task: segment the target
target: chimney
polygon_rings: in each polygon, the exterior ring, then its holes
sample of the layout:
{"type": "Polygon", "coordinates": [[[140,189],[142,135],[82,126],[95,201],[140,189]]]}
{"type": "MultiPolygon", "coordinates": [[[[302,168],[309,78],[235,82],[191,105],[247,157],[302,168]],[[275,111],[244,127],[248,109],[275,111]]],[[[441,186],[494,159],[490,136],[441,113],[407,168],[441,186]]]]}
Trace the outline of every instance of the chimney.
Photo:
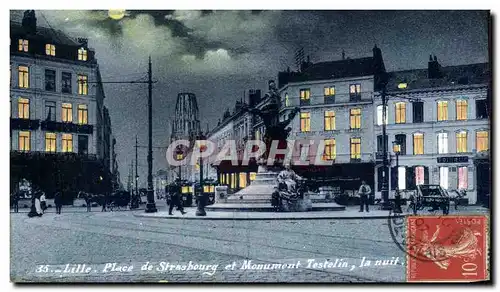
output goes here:
{"type": "Polygon", "coordinates": [[[388,78],[385,67],[381,51],[382,50],[375,45],[373,49],[373,63],[372,67],[374,74],[374,91],[380,91],[384,88],[388,81],[388,78]]]}
{"type": "Polygon", "coordinates": [[[36,20],[35,11],[33,10],[26,10],[24,13],[24,15],[22,21],[22,26],[26,31],[27,33],[32,34],[36,34],[36,20]]]}
{"type": "Polygon", "coordinates": [[[435,54],[433,58],[431,54],[429,59],[428,66],[428,79],[438,79],[443,77],[441,66],[437,60],[437,56],[436,58],[435,54]]]}

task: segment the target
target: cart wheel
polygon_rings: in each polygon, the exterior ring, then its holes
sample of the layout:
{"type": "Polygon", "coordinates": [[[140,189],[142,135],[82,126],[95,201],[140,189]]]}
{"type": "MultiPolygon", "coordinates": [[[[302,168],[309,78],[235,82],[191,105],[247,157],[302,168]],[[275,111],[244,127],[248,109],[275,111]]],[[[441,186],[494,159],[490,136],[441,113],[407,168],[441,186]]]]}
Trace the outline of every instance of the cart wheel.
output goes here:
{"type": "Polygon", "coordinates": [[[442,205],[443,215],[448,215],[449,213],[449,207],[450,209],[449,202],[448,204],[444,204],[442,205]]]}
{"type": "Polygon", "coordinates": [[[414,202],[413,207],[413,214],[416,215],[417,215],[417,209],[418,209],[416,204],[414,202]]]}

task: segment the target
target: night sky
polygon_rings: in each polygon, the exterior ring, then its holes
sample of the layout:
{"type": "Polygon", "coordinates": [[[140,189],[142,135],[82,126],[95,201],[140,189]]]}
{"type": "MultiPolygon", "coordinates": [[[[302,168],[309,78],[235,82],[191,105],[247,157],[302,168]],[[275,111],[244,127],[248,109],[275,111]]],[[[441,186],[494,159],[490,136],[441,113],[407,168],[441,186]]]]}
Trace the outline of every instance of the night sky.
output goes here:
{"type": "MultiPolygon", "coordinates": [[[[119,20],[110,19],[107,11],[45,10],[36,12],[38,24],[61,30],[73,37],[88,37],[90,47],[95,49],[103,80],[112,81],[138,80],[146,77],[148,56],[151,55],[153,63],[153,79],[158,81],[153,87],[153,146],[166,146],[169,139],[170,125],[178,92],[191,92],[196,94],[200,110],[202,129],[215,126],[227,107],[233,108],[235,101],[241,99],[250,88],[266,89],[268,79],[277,79],[277,71],[284,70],[289,66],[294,70],[294,51],[302,46],[313,62],[328,61],[341,59],[342,49],[349,58],[371,56],[374,44],[381,48],[386,68],[392,70],[426,68],[429,54],[435,54],[443,66],[488,62],[488,12],[480,11],[289,11],[127,11],[125,17],[119,20]]],[[[134,157],[135,134],[139,136],[139,145],[147,146],[147,85],[123,85],[105,84],[105,104],[110,110],[113,132],[117,140],[117,150],[122,183],[126,186],[130,165],[134,157]]],[[[147,165],[147,148],[141,148],[139,155],[140,185],[146,187],[147,165]]],[[[154,171],[166,168],[165,150],[154,149],[154,171]]],[[[23,12],[11,11],[11,18],[20,22],[23,12]]]]}

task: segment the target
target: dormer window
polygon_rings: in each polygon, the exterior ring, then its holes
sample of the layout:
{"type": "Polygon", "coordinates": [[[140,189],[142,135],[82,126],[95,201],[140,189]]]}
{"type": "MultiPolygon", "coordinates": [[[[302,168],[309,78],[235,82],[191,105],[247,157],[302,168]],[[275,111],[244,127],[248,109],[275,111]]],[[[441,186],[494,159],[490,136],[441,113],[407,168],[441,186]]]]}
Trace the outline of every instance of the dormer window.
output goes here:
{"type": "Polygon", "coordinates": [[[85,61],[87,61],[87,51],[86,49],[82,47],[83,48],[78,49],[78,60],[85,61]]]}
{"type": "Polygon", "coordinates": [[[46,44],[45,48],[46,50],[46,55],[53,56],[55,56],[55,52],[56,50],[55,45],[51,44],[46,44]]]}
{"type": "Polygon", "coordinates": [[[18,50],[21,52],[28,52],[28,48],[29,44],[28,40],[23,39],[19,39],[18,41],[19,43],[18,50]]]}

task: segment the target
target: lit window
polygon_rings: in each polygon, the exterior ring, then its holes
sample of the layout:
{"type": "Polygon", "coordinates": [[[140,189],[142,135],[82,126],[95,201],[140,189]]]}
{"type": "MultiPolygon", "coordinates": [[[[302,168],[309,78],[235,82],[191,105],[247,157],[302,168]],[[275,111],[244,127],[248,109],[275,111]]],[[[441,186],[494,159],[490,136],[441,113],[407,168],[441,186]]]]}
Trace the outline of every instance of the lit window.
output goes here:
{"type": "Polygon", "coordinates": [[[406,89],[408,85],[406,84],[408,83],[399,83],[398,86],[399,89],[406,89]]]}
{"type": "Polygon", "coordinates": [[[324,151],[323,160],[334,160],[336,157],[336,144],[335,139],[328,139],[326,140],[325,141],[325,149],[324,151]]]}
{"type": "Polygon", "coordinates": [[[310,100],[310,89],[300,89],[300,103],[304,105],[305,103],[305,105],[309,104],[310,100]]]}
{"type": "Polygon", "coordinates": [[[20,131],[19,134],[19,139],[18,143],[19,143],[18,147],[19,151],[30,151],[30,132],[28,131],[20,131]]]}
{"type": "Polygon", "coordinates": [[[419,155],[424,154],[424,135],[421,133],[415,133],[413,136],[413,154],[415,155],[419,155]]]}
{"type": "Polygon", "coordinates": [[[467,100],[456,100],[456,119],[459,120],[467,120],[467,100]]]}
{"type": "Polygon", "coordinates": [[[70,103],[63,103],[62,106],[62,121],[65,122],[72,122],[72,104],[70,103]]]}
{"type": "Polygon", "coordinates": [[[308,112],[303,112],[300,114],[301,128],[301,132],[309,132],[310,130],[310,113],[308,112]]]}
{"type": "Polygon", "coordinates": [[[467,189],[468,187],[468,169],[465,165],[464,167],[458,167],[458,189],[467,189]]]}
{"type": "Polygon", "coordinates": [[[448,120],[448,102],[446,101],[438,101],[438,107],[437,120],[440,121],[444,121],[448,120]]]}
{"type": "Polygon", "coordinates": [[[349,92],[351,100],[354,98],[359,98],[361,95],[361,89],[360,84],[351,84],[349,88],[349,92]]]}
{"type": "Polygon", "coordinates": [[[62,152],[73,152],[73,143],[72,134],[62,134],[62,152]]]}
{"type": "Polygon", "coordinates": [[[404,102],[397,102],[395,105],[395,123],[399,124],[401,123],[405,123],[406,121],[406,103],[404,102]]]}
{"type": "Polygon", "coordinates": [[[56,51],[55,45],[51,44],[46,44],[45,48],[46,50],[46,55],[55,56],[55,49],[56,51]]]}
{"type": "Polygon", "coordinates": [[[29,44],[28,40],[24,39],[19,39],[18,41],[19,43],[18,50],[22,52],[28,52],[28,44],[29,44]]]}
{"type": "Polygon", "coordinates": [[[350,128],[353,129],[360,129],[361,127],[361,109],[357,108],[358,109],[350,109],[350,128]]]}
{"type": "Polygon", "coordinates": [[[81,48],[79,49],[78,50],[78,60],[85,61],[87,60],[87,50],[85,48],[81,48]]]}
{"type": "Polygon", "coordinates": [[[350,141],[350,155],[351,159],[360,159],[361,157],[361,138],[351,138],[350,141]]]}
{"type": "Polygon", "coordinates": [[[463,153],[467,152],[467,132],[463,131],[456,133],[457,147],[457,153],[463,153]]]}
{"type": "Polygon", "coordinates": [[[335,87],[333,86],[329,86],[331,87],[325,87],[324,90],[324,96],[331,96],[335,95],[335,87]]]}
{"type": "Polygon", "coordinates": [[[425,176],[424,167],[420,166],[416,167],[415,168],[415,183],[416,185],[420,185],[424,184],[425,176]]]}
{"type": "Polygon", "coordinates": [[[257,173],[255,172],[250,172],[250,181],[254,181],[256,178],[257,173]]]}
{"type": "Polygon", "coordinates": [[[335,130],[335,112],[333,111],[325,111],[324,114],[324,123],[325,131],[328,131],[335,130]]]}
{"type": "Polygon", "coordinates": [[[29,67],[25,66],[19,66],[18,69],[18,84],[20,88],[29,88],[29,67]]]}
{"type": "Polygon", "coordinates": [[[405,166],[402,166],[398,167],[398,187],[401,191],[402,190],[406,189],[406,168],[405,166]]]}
{"type": "Polygon", "coordinates": [[[78,106],[78,123],[81,124],[88,124],[88,109],[87,105],[81,104],[79,105],[78,106]]]}
{"type": "Polygon", "coordinates": [[[285,105],[286,107],[290,106],[289,96],[288,93],[285,93],[285,105]]]}
{"type": "Polygon", "coordinates": [[[444,154],[448,153],[448,134],[446,133],[440,133],[437,135],[438,143],[438,154],[444,154]]]}
{"type": "Polygon", "coordinates": [[[488,151],[489,149],[489,141],[488,132],[486,131],[478,131],[476,134],[476,148],[477,152],[488,151]]]}
{"type": "Polygon", "coordinates": [[[45,151],[48,152],[56,152],[56,134],[54,133],[46,133],[45,136],[45,151]]]}
{"type": "Polygon", "coordinates": [[[184,193],[188,193],[189,191],[189,187],[187,186],[183,186],[181,192],[184,193]]]}
{"type": "Polygon", "coordinates": [[[23,119],[29,119],[30,117],[30,113],[29,106],[30,108],[29,99],[20,97],[18,100],[18,118],[23,119]]]}
{"type": "Polygon", "coordinates": [[[448,167],[440,167],[440,186],[445,189],[448,189],[448,167]]]}
{"type": "Polygon", "coordinates": [[[78,94],[83,95],[87,95],[88,93],[88,87],[87,76],[85,75],[78,75],[78,94]]]}
{"type": "Polygon", "coordinates": [[[219,177],[220,183],[220,184],[224,184],[225,183],[224,180],[225,177],[224,174],[220,174],[220,179],[219,177]]]}
{"type": "Polygon", "coordinates": [[[239,175],[239,188],[245,188],[247,185],[247,174],[244,172],[240,172],[239,175]]]}
{"type": "Polygon", "coordinates": [[[231,173],[231,188],[234,189],[236,188],[236,175],[235,173],[231,173]]]}
{"type": "Polygon", "coordinates": [[[215,187],[216,186],[212,185],[210,187],[210,192],[213,193],[215,192],[215,187]]]}
{"type": "MultiPolygon", "coordinates": [[[[378,107],[377,105],[377,125],[382,125],[383,123],[383,116],[384,114],[383,109],[383,105],[379,105],[378,107]]],[[[385,124],[388,124],[388,117],[387,108],[386,106],[385,115],[385,124]]]]}

